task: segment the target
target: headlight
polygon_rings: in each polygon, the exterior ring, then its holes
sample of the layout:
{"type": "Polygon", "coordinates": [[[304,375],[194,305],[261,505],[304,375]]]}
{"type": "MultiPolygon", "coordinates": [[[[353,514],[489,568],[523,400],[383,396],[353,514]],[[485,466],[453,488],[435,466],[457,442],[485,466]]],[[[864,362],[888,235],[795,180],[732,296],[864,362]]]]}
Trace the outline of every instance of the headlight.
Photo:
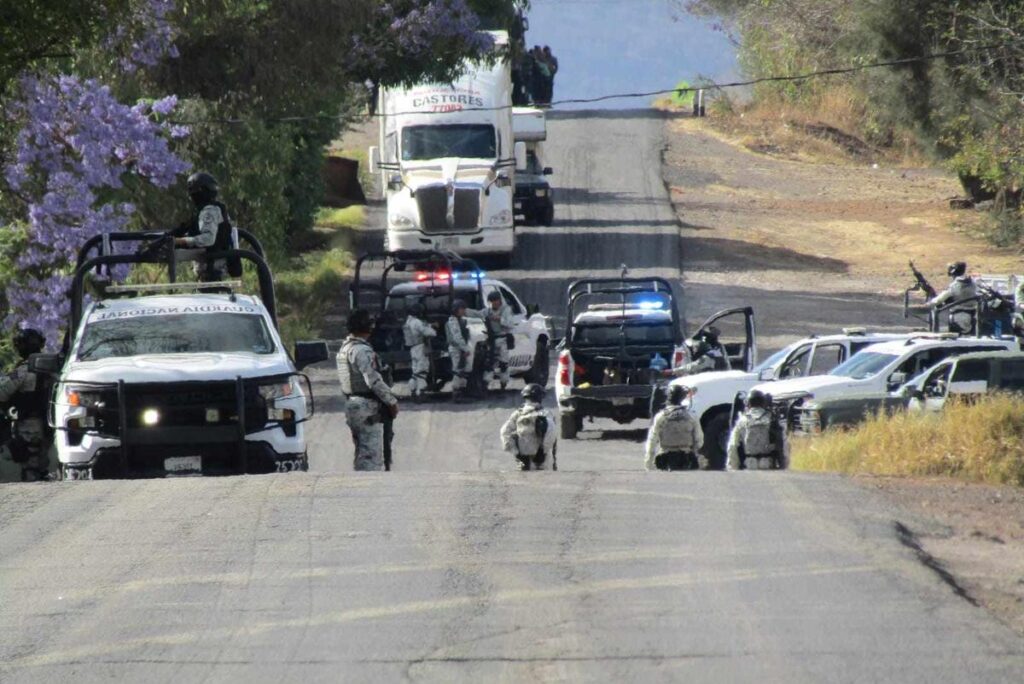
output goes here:
{"type": "Polygon", "coordinates": [[[97,392],[74,386],[67,386],[64,393],[67,405],[72,407],[95,408],[103,406],[102,395],[97,392]]]}
{"type": "Polygon", "coordinates": [[[258,389],[261,397],[264,401],[269,402],[279,399],[290,397],[295,393],[295,388],[290,380],[283,382],[278,382],[260,385],[258,389]]]}
{"type": "Polygon", "coordinates": [[[396,229],[410,229],[415,228],[415,221],[411,218],[405,215],[396,213],[389,215],[389,227],[396,229]]]}
{"type": "Polygon", "coordinates": [[[545,188],[539,188],[535,190],[535,196],[538,197],[546,197],[549,191],[545,188]]]}
{"type": "Polygon", "coordinates": [[[513,218],[511,210],[502,210],[490,218],[490,225],[493,226],[507,225],[513,222],[513,218]]]}

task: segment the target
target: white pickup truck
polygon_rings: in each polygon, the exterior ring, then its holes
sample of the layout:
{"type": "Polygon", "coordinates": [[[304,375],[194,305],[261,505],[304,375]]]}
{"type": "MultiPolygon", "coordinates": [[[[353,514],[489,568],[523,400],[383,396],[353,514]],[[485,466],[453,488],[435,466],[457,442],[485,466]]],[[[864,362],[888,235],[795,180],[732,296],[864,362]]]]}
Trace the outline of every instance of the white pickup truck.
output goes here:
{"type": "MultiPolygon", "coordinates": [[[[755,367],[743,366],[730,352],[732,370],[717,370],[681,377],[671,383],[684,385],[691,390],[690,411],[700,419],[705,435],[705,453],[712,468],[724,468],[725,451],[734,401],[738,393],[745,393],[761,383],[768,383],[770,393],[779,381],[823,375],[862,349],[879,342],[907,338],[908,334],[877,333],[851,329],[841,334],[809,337],[793,343],[775,353],[755,367]]],[[[734,315],[744,310],[736,310],[716,315],[703,327],[718,322],[727,315],[734,315]]],[[[747,313],[751,319],[746,328],[753,335],[752,313],[747,313]]],[[[725,340],[727,351],[735,344],[725,340]]],[[[753,348],[753,339],[746,343],[753,348]]]]}
{"type": "MultiPolygon", "coordinates": [[[[94,270],[121,264],[155,263],[154,257],[102,253],[95,258],[82,257],[72,285],[71,333],[61,354],[36,355],[31,362],[35,370],[55,379],[49,420],[54,429],[61,479],[284,472],[308,469],[304,424],[313,413],[309,380],[298,372],[297,367],[328,359],[325,343],[300,343],[294,361],[285,348],[276,327],[272,276],[265,262],[254,251],[230,250],[230,254],[254,263],[260,275],[261,297],[234,293],[233,288],[241,283],[175,283],[100,287],[103,293],[86,305],[85,286],[94,270]]],[[[126,236],[125,243],[146,240],[134,232],[126,236]]]]}

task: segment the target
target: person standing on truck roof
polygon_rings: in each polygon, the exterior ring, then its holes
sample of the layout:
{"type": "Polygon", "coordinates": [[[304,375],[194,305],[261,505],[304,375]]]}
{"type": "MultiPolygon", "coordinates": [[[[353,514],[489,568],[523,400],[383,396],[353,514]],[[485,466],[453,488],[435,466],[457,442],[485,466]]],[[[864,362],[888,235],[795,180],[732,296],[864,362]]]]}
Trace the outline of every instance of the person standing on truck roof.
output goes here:
{"type": "Polygon", "coordinates": [[[516,457],[520,470],[544,470],[547,459],[547,455],[551,455],[551,469],[557,471],[557,444],[555,419],[551,411],[542,406],[545,392],[541,385],[530,383],[522,390],[523,404],[515,410],[501,428],[500,433],[503,449],[516,457]]]}
{"type": "Polygon", "coordinates": [[[553,100],[553,88],[554,80],[559,68],[559,64],[557,58],[552,54],[550,46],[544,46],[542,54],[547,65],[549,73],[545,89],[545,100],[549,105],[553,100]]]}
{"type": "Polygon", "coordinates": [[[503,302],[501,294],[497,290],[493,290],[488,294],[487,299],[488,307],[478,312],[473,312],[473,315],[483,319],[488,335],[489,353],[484,374],[484,381],[488,388],[493,380],[497,369],[501,389],[505,390],[510,380],[510,344],[515,326],[515,320],[510,306],[503,302]]]}
{"type": "Polygon", "coordinates": [[[752,390],[746,401],[746,408],[737,421],[730,434],[727,446],[727,470],[738,470],[742,467],[751,470],[768,470],[776,463],[779,469],[788,468],[788,457],[784,431],[775,420],[769,404],[768,396],[759,390],[752,390]]]}
{"type": "Polygon", "coordinates": [[[403,326],[404,344],[410,353],[411,361],[411,375],[409,383],[410,397],[416,402],[420,402],[428,385],[428,376],[430,369],[430,356],[428,346],[437,333],[432,327],[423,320],[425,308],[421,302],[414,302],[409,309],[409,314],[403,326]]]}
{"type": "MultiPolygon", "coordinates": [[[[934,308],[975,298],[978,294],[977,286],[973,279],[967,273],[967,263],[962,261],[948,263],[947,272],[952,279],[947,289],[940,293],[929,301],[928,305],[934,308]]],[[[966,302],[963,307],[957,307],[950,310],[948,322],[950,332],[968,334],[972,332],[971,311],[974,306],[974,302],[966,302]]]]}
{"type": "Polygon", "coordinates": [[[346,421],[352,435],[355,447],[354,466],[355,471],[378,471],[384,469],[384,411],[393,419],[399,412],[398,400],[382,376],[380,360],[368,341],[373,331],[373,322],[369,313],[361,308],[350,313],[347,324],[349,333],[337,356],[337,365],[342,392],[346,398],[346,421]]]}
{"type": "Polygon", "coordinates": [[[694,470],[700,467],[699,452],[703,445],[703,432],[699,422],[684,403],[689,394],[689,389],[681,385],[672,385],[669,390],[666,407],[655,415],[648,433],[645,454],[645,469],[650,470],[694,470]]]}
{"type": "Polygon", "coordinates": [[[226,280],[230,277],[242,277],[241,263],[237,258],[209,260],[205,258],[206,254],[238,249],[238,237],[225,205],[218,201],[219,186],[215,178],[207,172],[196,172],[187,179],[187,189],[195,209],[193,217],[173,232],[175,248],[190,250],[184,257],[196,259],[195,270],[197,279],[201,282],[214,282],[226,280]]]}
{"type": "Polygon", "coordinates": [[[720,333],[718,329],[712,326],[701,332],[699,336],[699,340],[694,353],[694,357],[690,362],[666,372],[670,376],[679,377],[717,370],[729,370],[730,366],[727,354],[719,339],[720,333]]]}
{"type": "Polygon", "coordinates": [[[36,481],[49,479],[50,456],[46,438],[45,420],[49,398],[41,377],[29,368],[28,360],[31,355],[42,352],[46,343],[45,337],[36,329],[22,329],[15,334],[13,344],[21,360],[10,373],[0,377],[0,404],[7,410],[13,409],[14,424],[10,440],[3,447],[4,456],[9,458],[21,467],[22,481],[36,481]]]}
{"type": "Polygon", "coordinates": [[[470,335],[466,319],[467,305],[464,300],[457,299],[452,302],[452,314],[447,321],[445,330],[448,349],[452,367],[452,379],[451,383],[453,400],[460,402],[465,400],[465,390],[470,369],[469,362],[471,351],[469,344],[470,335]]]}
{"type": "Polygon", "coordinates": [[[532,89],[531,93],[533,101],[535,105],[543,105],[547,103],[546,99],[547,85],[550,75],[550,70],[549,66],[545,60],[543,52],[540,46],[536,45],[531,52],[533,59],[532,89]]]}

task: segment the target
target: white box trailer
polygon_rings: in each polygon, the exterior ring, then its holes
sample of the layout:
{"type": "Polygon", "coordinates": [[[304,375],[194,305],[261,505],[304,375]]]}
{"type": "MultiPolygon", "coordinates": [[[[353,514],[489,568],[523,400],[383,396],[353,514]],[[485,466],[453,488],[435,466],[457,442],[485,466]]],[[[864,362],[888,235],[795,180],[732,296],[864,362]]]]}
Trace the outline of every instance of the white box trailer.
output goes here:
{"type": "MultiPolygon", "coordinates": [[[[513,199],[516,167],[525,167],[526,144],[516,143],[513,135],[510,66],[505,58],[491,63],[467,63],[465,73],[454,83],[421,84],[410,88],[390,88],[381,90],[379,105],[379,146],[370,149],[371,171],[381,173],[387,208],[386,249],[429,249],[449,250],[464,254],[492,254],[510,258],[515,246],[513,199]]],[[[509,43],[506,32],[491,32],[498,50],[509,43]]]]}

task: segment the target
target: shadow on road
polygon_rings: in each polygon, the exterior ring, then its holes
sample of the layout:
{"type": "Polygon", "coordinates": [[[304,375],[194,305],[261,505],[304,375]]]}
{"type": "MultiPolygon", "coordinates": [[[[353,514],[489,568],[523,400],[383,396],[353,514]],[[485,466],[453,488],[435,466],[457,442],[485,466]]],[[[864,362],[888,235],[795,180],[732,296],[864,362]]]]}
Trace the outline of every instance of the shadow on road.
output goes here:
{"type": "Polygon", "coordinates": [[[846,262],[828,257],[815,256],[785,248],[768,246],[751,242],[729,239],[707,237],[703,236],[698,239],[689,239],[684,236],[682,240],[683,257],[688,270],[701,270],[704,261],[717,272],[730,272],[764,268],[837,273],[845,273],[849,270],[846,262]]]}

